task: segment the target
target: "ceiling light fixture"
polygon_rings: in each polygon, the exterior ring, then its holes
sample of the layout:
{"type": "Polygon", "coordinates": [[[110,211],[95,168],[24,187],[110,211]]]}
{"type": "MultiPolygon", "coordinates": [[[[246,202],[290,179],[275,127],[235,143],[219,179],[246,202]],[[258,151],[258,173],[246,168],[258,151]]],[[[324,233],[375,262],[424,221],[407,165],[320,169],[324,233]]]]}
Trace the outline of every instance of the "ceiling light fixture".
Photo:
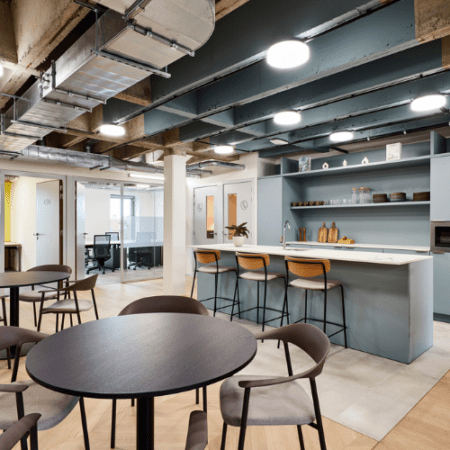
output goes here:
{"type": "Polygon", "coordinates": [[[110,124],[107,124],[100,126],[99,131],[103,134],[111,136],[117,136],[117,137],[126,135],[125,134],[125,130],[122,126],[110,124]]]}
{"type": "Polygon", "coordinates": [[[148,173],[134,172],[130,172],[128,177],[135,178],[154,179],[159,180],[163,180],[164,178],[164,174],[160,173],[148,173]]]}
{"type": "Polygon", "coordinates": [[[0,77],[4,75],[4,69],[2,64],[0,64],[0,77]]]}
{"type": "Polygon", "coordinates": [[[298,124],[301,120],[301,114],[295,111],[285,111],[275,114],[274,118],[274,122],[275,124],[285,126],[298,124]]]}
{"type": "Polygon", "coordinates": [[[340,131],[342,132],[337,132],[331,133],[329,137],[332,142],[344,142],[353,139],[353,132],[347,131],[340,131]]]}
{"type": "Polygon", "coordinates": [[[271,139],[270,142],[271,143],[275,145],[284,145],[288,144],[288,141],[282,139],[274,138],[276,139],[271,139]]]}
{"type": "Polygon", "coordinates": [[[432,110],[441,108],[446,105],[446,99],[443,95],[439,94],[435,94],[433,95],[429,95],[417,98],[411,102],[411,110],[417,112],[431,111],[432,110]]]}
{"type": "Polygon", "coordinates": [[[273,45],[268,50],[266,59],[268,64],[274,68],[285,69],[295,68],[305,63],[310,58],[310,51],[308,46],[304,43],[298,40],[286,40],[273,45]]]}
{"type": "Polygon", "coordinates": [[[224,155],[231,154],[234,152],[234,148],[232,146],[228,145],[220,145],[214,147],[214,153],[224,155]]]}

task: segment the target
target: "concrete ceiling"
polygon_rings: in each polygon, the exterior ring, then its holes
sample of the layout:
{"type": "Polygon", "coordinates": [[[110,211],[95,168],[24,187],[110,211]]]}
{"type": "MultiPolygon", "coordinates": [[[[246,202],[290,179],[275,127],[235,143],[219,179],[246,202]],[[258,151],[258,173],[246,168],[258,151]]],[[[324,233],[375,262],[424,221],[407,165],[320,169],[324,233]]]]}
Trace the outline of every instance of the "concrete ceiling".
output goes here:
{"type": "MultiPolygon", "coordinates": [[[[238,153],[258,151],[263,158],[305,154],[317,154],[330,151],[329,133],[347,128],[355,131],[356,144],[341,147],[353,151],[371,146],[380,138],[379,146],[415,130],[423,134],[429,129],[444,130],[450,119],[447,110],[413,114],[408,105],[416,97],[432,92],[450,93],[450,3],[445,0],[349,0],[345,2],[330,0],[285,0],[282,4],[277,0],[216,0],[216,29],[207,43],[196,52],[195,58],[185,57],[170,65],[171,79],[165,79],[153,75],[88,113],[69,123],[65,134],[53,133],[46,137],[48,146],[84,151],[87,143],[93,151],[127,159],[155,152],[161,161],[166,153],[181,152],[192,156],[191,162],[218,157],[211,151],[211,144],[235,143],[238,153]],[[305,40],[311,48],[311,59],[301,68],[285,71],[273,70],[265,61],[266,50],[273,43],[293,36],[305,40]],[[287,109],[301,111],[301,123],[288,129],[274,125],[272,118],[275,113],[287,109]],[[102,123],[119,123],[124,125],[127,135],[121,140],[100,135],[97,130],[102,123]],[[287,141],[288,145],[276,146],[269,141],[275,137],[287,141]]],[[[41,71],[48,68],[51,60],[64,52],[93,23],[93,13],[70,0],[0,0],[0,59],[6,72],[0,80],[0,92],[20,95],[41,71]]],[[[7,106],[8,98],[0,96],[0,108],[7,106]]],[[[237,155],[223,159],[238,159],[237,155]]]]}

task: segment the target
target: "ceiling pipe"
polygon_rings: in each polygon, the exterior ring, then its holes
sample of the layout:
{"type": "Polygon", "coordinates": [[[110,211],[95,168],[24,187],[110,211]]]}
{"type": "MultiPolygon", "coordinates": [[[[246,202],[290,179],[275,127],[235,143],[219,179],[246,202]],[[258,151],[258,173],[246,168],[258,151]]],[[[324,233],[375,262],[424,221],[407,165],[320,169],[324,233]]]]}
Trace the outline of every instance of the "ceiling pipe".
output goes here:
{"type": "Polygon", "coordinates": [[[186,167],[187,171],[191,172],[194,170],[202,169],[202,168],[210,166],[214,166],[225,167],[237,170],[244,170],[246,169],[246,165],[238,164],[224,161],[214,160],[209,160],[205,161],[191,164],[188,164],[186,167]]]}

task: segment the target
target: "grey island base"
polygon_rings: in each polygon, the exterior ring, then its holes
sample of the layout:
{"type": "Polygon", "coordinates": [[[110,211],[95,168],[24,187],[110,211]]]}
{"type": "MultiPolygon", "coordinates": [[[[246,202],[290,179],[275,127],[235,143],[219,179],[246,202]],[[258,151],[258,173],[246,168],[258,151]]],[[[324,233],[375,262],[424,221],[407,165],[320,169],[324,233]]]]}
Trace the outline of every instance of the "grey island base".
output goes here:
{"type": "MultiPolygon", "coordinates": [[[[229,244],[195,246],[195,248],[221,250],[221,266],[236,266],[235,252],[266,253],[270,255],[270,265],[268,271],[285,273],[284,256],[292,256],[306,258],[327,259],[331,260],[331,270],[326,277],[342,281],[344,288],[347,328],[348,347],[404,363],[410,363],[433,345],[433,259],[429,256],[425,256],[338,250],[283,249],[279,247],[245,245],[239,248],[229,244]]],[[[289,310],[291,323],[304,317],[304,290],[289,288],[289,310]]],[[[268,283],[267,291],[267,305],[282,309],[285,282],[281,279],[268,283]]],[[[239,282],[241,306],[242,310],[256,305],[256,283],[241,279],[239,282]]],[[[328,293],[327,320],[338,323],[342,323],[339,289],[332,289],[328,293]]],[[[198,300],[214,297],[214,276],[198,272],[198,300]]],[[[323,293],[310,291],[308,295],[308,316],[319,318],[323,318],[323,293]]],[[[235,283],[235,273],[226,273],[219,276],[218,296],[233,298],[235,283]]],[[[343,332],[331,338],[332,343],[343,345],[344,341],[343,332]]],[[[243,314],[242,318],[257,321],[256,310],[243,314]]],[[[332,325],[327,325],[327,334],[331,334],[338,329],[332,325]]],[[[230,303],[218,299],[218,306],[224,306],[230,303]]],[[[269,323],[276,327],[280,326],[280,319],[269,323]]],[[[204,304],[211,309],[213,301],[204,304]]],[[[320,322],[310,322],[322,327],[320,322]]],[[[230,307],[223,312],[232,312],[230,307]]]]}

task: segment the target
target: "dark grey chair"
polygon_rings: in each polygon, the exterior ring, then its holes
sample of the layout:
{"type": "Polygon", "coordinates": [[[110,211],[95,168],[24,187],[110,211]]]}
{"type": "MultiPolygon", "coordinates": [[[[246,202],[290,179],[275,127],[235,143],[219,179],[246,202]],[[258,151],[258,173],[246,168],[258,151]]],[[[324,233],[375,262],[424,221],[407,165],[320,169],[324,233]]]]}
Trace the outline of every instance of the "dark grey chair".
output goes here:
{"type": "Polygon", "coordinates": [[[42,319],[42,315],[50,313],[56,314],[56,330],[58,332],[59,314],[62,314],[61,329],[64,329],[64,324],[65,314],[69,314],[70,316],[71,325],[73,326],[72,314],[76,314],[78,319],[78,323],[81,324],[81,317],[80,312],[87,311],[94,307],[96,319],[98,320],[99,318],[94,289],[99,274],[95,274],[83,280],[76,281],[67,286],[56,291],[60,294],[64,294],[65,298],[63,300],[59,300],[49,306],[44,308],[43,301],[41,302],[39,316],[38,327],[38,331],[40,331],[42,319]],[[76,293],[83,291],[91,291],[92,300],[79,300],[76,293]],[[70,298],[72,293],[74,298],[70,298]]]}
{"type": "MultiPolygon", "coordinates": [[[[189,297],[179,296],[161,295],[163,296],[146,297],[137,300],[124,307],[118,316],[147,313],[178,313],[193,314],[209,316],[208,311],[204,305],[198,301],[189,297]]],[[[111,444],[111,448],[115,448],[116,409],[117,403],[116,399],[113,399],[112,408],[111,444]]],[[[207,401],[206,386],[203,389],[203,410],[206,414],[207,408],[207,401]]],[[[196,393],[196,404],[199,404],[199,391],[197,388],[196,393]]],[[[191,447],[196,449],[196,447],[191,447]]]]}
{"type": "MultiPolygon", "coordinates": [[[[24,302],[33,303],[34,321],[35,326],[37,327],[36,303],[49,300],[53,300],[58,299],[58,285],[55,287],[40,285],[33,285],[31,291],[19,292],[19,300],[24,302]]],[[[71,276],[72,270],[69,266],[65,265],[40,265],[42,266],[37,266],[30,269],[28,271],[62,272],[66,273],[71,276]]]]}
{"type": "Polygon", "coordinates": [[[329,338],[318,328],[310,324],[302,324],[293,324],[259,334],[254,337],[261,339],[281,340],[284,346],[288,372],[288,377],[240,376],[234,376],[228,379],[222,384],[220,392],[220,403],[222,416],[224,421],[222,437],[221,450],[225,450],[227,426],[240,426],[238,450],[244,450],[246,426],[291,425],[296,425],[298,432],[301,450],[305,450],[301,426],[308,425],[318,430],[321,450],[326,450],[325,440],[315,378],[321,373],[330,348],[329,338]],[[307,370],[298,374],[293,374],[289,348],[289,344],[297,346],[310,356],[316,364],[307,370]],[[296,381],[303,378],[309,378],[313,402],[305,391],[296,381]]]}
{"type": "Polygon", "coordinates": [[[26,441],[26,437],[29,432],[30,436],[30,442],[31,450],[38,450],[37,427],[37,423],[42,414],[32,413],[25,416],[5,431],[0,437],[0,450],[12,450],[16,444],[20,441],[22,442],[22,449],[25,445],[23,439],[26,441]]]}
{"type": "Polygon", "coordinates": [[[42,415],[37,425],[38,430],[46,430],[58,425],[74,408],[78,402],[80,406],[85,448],[89,450],[89,443],[86,418],[83,398],[63,394],[47,389],[31,380],[16,381],[19,364],[21,349],[24,343],[38,343],[49,335],[39,332],[16,327],[5,326],[0,328],[0,350],[15,346],[15,357],[11,380],[12,384],[6,385],[0,385],[0,429],[7,430],[18,420],[18,413],[21,417],[29,411],[38,412],[42,415]],[[13,396],[9,394],[13,391],[19,400],[19,408],[13,396]]]}
{"type": "Polygon", "coordinates": [[[205,450],[208,440],[207,415],[205,411],[191,411],[186,442],[185,450],[205,450]]]}
{"type": "Polygon", "coordinates": [[[87,269],[86,273],[89,274],[91,271],[96,270],[102,271],[103,274],[105,274],[105,269],[112,270],[114,273],[115,268],[105,267],[105,261],[111,258],[111,235],[94,235],[93,251],[93,255],[92,260],[97,262],[97,265],[94,266],[87,269]]]}

